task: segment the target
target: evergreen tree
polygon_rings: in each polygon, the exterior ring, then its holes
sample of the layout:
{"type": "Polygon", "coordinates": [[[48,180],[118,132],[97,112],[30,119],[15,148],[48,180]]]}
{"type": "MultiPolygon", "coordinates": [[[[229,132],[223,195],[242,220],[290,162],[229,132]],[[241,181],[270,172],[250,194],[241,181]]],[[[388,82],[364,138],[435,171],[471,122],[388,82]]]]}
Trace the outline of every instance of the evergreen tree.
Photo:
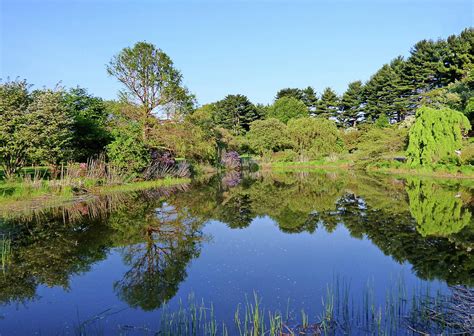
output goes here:
{"type": "Polygon", "coordinates": [[[442,75],[442,73],[448,72],[444,62],[448,48],[446,41],[440,40],[436,41],[428,40],[423,40],[415,44],[410,53],[411,54],[407,61],[406,72],[407,79],[414,85],[414,94],[419,94],[435,88],[440,87],[445,84],[442,75]]]}
{"type": "Polygon", "coordinates": [[[304,94],[302,90],[298,88],[285,88],[278,91],[275,97],[275,100],[277,100],[284,97],[291,97],[299,100],[303,100],[303,98],[304,94]]]}
{"type": "Polygon", "coordinates": [[[316,116],[321,117],[327,118],[336,116],[339,106],[339,99],[337,95],[331,88],[327,87],[323,92],[322,96],[318,102],[316,110],[316,116]]]}
{"type": "Polygon", "coordinates": [[[386,64],[373,75],[364,87],[365,118],[372,121],[377,119],[381,114],[385,114],[392,120],[401,121],[408,115],[413,113],[415,105],[411,99],[412,87],[404,74],[406,63],[402,57],[396,57],[390,64],[386,64]]]}
{"type": "Polygon", "coordinates": [[[238,94],[236,95],[228,95],[222,100],[216,103],[216,109],[215,120],[217,125],[230,130],[235,134],[242,134],[250,129],[250,123],[260,118],[257,108],[252,104],[246,96],[238,94]]]}
{"type": "Polygon", "coordinates": [[[307,108],[309,113],[313,114],[316,110],[318,99],[315,91],[310,85],[304,89],[292,88],[287,88],[279,90],[276,95],[275,100],[285,97],[294,98],[301,101],[305,104],[307,108]]]}
{"type": "Polygon", "coordinates": [[[314,114],[315,110],[316,111],[318,99],[316,95],[316,91],[310,86],[308,86],[308,87],[302,90],[303,96],[303,98],[301,99],[308,109],[310,114],[314,114]]]}
{"type": "Polygon", "coordinates": [[[355,127],[361,113],[363,96],[362,95],[362,82],[360,81],[350,82],[346,91],[343,95],[341,99],[340,106],[341,113],[340,114],[340,120],[345,126],[350,127],[352,126],[355,127]]]}
{"type": "Polygon", "coordinates": [[[445,57],[442,77],[442,81],[444,85],[457,81],[462,79],[471,68],[474,61],[474,28],[467,28],[459,36],[453,35],[449,36],[447,40],[447,45],[448,51],[445,57]]]}

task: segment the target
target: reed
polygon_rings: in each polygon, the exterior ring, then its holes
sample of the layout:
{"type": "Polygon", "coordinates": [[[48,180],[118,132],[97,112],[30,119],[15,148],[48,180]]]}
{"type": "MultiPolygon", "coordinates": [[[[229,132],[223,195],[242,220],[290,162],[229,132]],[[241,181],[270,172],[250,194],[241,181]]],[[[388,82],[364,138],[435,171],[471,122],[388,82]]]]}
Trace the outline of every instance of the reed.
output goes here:
{"type": "Polygon", "coordinates": [[[0,254],[1,266],[2,272],[5,272],[8,265],[10,263],[12,250],[11,245],[11,241],[10,237],[5,236],[7,235],[2,234],[0,237],[0,254]]]}

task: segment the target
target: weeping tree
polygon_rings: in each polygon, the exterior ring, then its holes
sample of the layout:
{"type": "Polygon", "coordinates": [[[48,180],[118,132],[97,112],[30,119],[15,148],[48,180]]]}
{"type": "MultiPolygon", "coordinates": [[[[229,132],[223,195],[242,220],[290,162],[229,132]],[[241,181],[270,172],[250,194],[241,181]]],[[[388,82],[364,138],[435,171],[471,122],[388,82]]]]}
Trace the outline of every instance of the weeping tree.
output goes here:
{"type": "Polygon", "coordinates": [[[471,223],[471,213],[467,207],[464,207],[463,200],[456,196],[457,191],[441,188],[429,180],[425,181],[416,178],[412,178],[407,180],[406,190],[409,198],[410,211],[417,223],[417,230],[423,237],[430,236],[446,236],[459,232],[471,223]]]}
{"type": "Polygon", "coordinates": [[[458,152],[461,148],[462,144],[462,137],[470,130],[471,126],[468,119],[460,112],[447,108],[439,110],[427,107],[420,107],[416,113],[416,120],[409,132],[409,144],[407,149],[408,163],[412,166],[422,166],[445,162],[458,162],[458,152]]]}

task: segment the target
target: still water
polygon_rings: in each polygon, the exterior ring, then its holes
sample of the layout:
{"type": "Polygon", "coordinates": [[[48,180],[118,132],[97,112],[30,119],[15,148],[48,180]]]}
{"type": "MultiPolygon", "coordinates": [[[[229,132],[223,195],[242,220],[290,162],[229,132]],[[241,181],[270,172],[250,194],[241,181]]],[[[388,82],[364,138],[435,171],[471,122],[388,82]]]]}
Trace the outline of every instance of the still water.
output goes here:
{"type": "Polygon", "coordinates": [[[9,214],[0,220],[0,238],[11,250],[1,263],[0,278],[0,335],[76,335],[82,332],[95,335],[138,334],[154,334],[159,328],[163,307],[171,311],[194,297],[196,301],[212,307],[217,321],[232,324],[236,308],[257,296],[266,310],[290,312],[296,321],[302,309],[313,323],[321,316],[329,289],[348,293],[353,310],[366,304],[369,296],[373,307],[383,307],[393,288],[403,288],[403,293],[448,293],[450,286],[463,285],[469,288],[474,286],[474,192],[472,181],[458,180],[452,181],[358,175],[347,172],[242,174],[232,173],[170,188],[112,195],[48,210],[27,209],[23,212],[9,214]]]}

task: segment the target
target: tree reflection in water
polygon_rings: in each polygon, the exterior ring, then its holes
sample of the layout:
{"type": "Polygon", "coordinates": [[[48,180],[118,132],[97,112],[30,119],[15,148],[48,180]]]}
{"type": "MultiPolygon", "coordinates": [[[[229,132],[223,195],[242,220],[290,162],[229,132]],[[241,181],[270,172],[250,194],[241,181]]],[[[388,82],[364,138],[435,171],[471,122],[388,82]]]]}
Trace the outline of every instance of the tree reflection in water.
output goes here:
{"type": "Polygon", "coordinates": [[[0,303],[34,301],[38,285],[57,286],[67,289],[72,276],[88,272],[93,264],[106,258],[111,249],[119,251],[128,270],[120,280],[112,285],[116,295],[130,306],[148,310],[156,309],[175,295],[181,282],[187,277],[187,268],[191,260],[198,257],[205,239],[202,229],[209,220],[217,220],[227,224],[230,228],[246,228],[258,217],[266,216],[272,219],[282,232],[294,234],[305,231],[316,234],[320,228],[332,233],[339,225],[345,225],[352,237],[359,239],[367,237],[382,251],[400,263],[409,262],[418,276],[423,279],[439,279],[451,284],[474,285],[474,226],[472,213],[473,195],[472,186],[462,181],[444,181],[414,178],[405,179],[352,174],[347,172],[337,173],[260,173],[249,176],[229,176],[223,181],[217,177],[199,182],[189,189],[163,189],[109,196],[98,200],[26,215],[14,214],[0,220],[0,233],[10,237],[12,249],[9,265],[0,275],[0,303]]]}
{"type": "MultiPolygon", "coordinates": [[[[145,310],[154,310],[173,297],[176,293],[180,284],[186,277],[186,268],[190,260],[198,256],[203,236],[200,230],[202,223],[198,221],[187,213],[186,209],[179,209],[164,202],[160,207],[151,212],[152,216],[143,215],[137,218],[138,235],[142,235],[144,242],[123,247],[121,251],[125,264],[131,266],[122,279],[114,284],[114,289],[119,297],[133,307],[140,307],[145,310]],[[141,218],[146,219],[140,224],[141,218]]],[[[134,210],[133,217],[138,214],[134,210]]],[[[143,207],[148,209],[148,204],[143,207]]]]}

